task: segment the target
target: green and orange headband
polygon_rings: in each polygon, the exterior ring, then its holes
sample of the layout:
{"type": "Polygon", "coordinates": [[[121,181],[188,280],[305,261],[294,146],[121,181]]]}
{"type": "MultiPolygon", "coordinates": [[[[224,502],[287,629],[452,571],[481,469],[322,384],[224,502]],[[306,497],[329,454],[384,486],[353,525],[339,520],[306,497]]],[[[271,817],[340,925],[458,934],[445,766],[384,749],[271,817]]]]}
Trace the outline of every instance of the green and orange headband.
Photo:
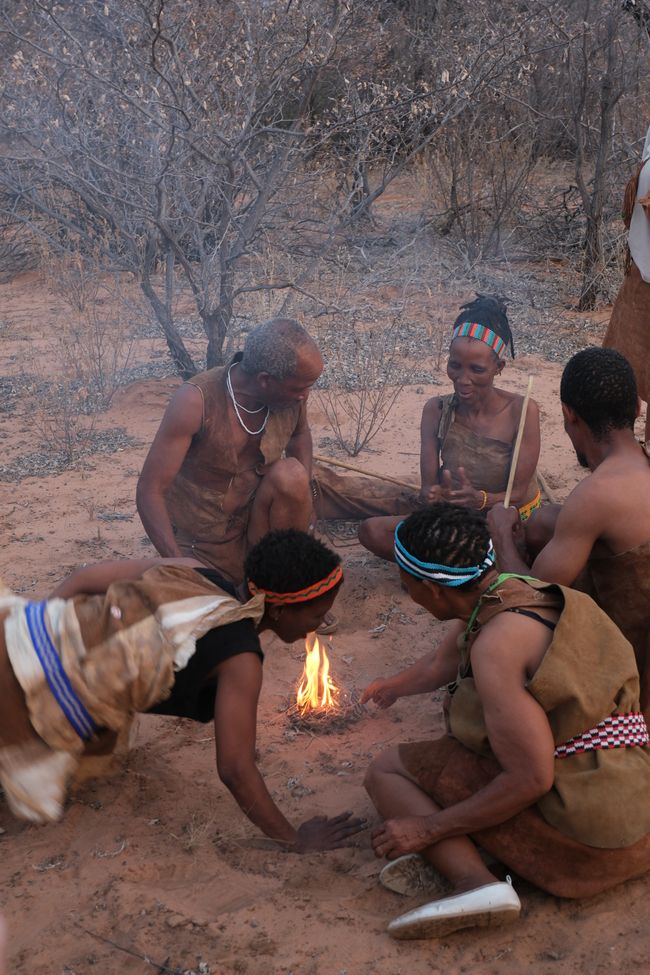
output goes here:
{"type": "Polygon", "coordinates": [[[469,337],[483,342],[494,351],[499,358],[506,348],[506,344],[502,338],[489,328],[478,323],[465,322],[454,327],[452,335],[452,343],[456,338],[463,337],[469,337]]]}
{"type": "Polygon", "coordinates": [[[340,584],[343,579],[343,567],[339,564],[324,578],[298,591],[282,593],[267,590],[257,586],[252,580],[248,580],[248,588],[252,595],[263,595],[267,604],[279,606],[288,605],[294,605],[311,601],[324,595],[340,584]]]}

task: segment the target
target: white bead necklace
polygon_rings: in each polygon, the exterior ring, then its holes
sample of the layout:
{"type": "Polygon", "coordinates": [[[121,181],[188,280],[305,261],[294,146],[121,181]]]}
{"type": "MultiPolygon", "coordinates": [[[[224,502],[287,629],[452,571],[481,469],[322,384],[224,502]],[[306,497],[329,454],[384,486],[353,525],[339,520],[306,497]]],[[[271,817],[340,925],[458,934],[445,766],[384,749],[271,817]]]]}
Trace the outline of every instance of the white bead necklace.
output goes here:
{"type": "Polygon", "coordinates": [[[251,436],[256,436],[260,434],[264,431],[268,421],[270,410],[268,406],[262,406],[255,410],[250,410],[238,403],[235,397],[230,375],[231,370],[236,363],[232,363],[229,368],[227,374],[227,389],[237,418],[242,428],[251,436]],[[240,409],[249,414],[252,415],[262,412],[265,408],[266,414],[262,423],[258,430],[252,430],[247,427],[240,413],[240,409]]]}

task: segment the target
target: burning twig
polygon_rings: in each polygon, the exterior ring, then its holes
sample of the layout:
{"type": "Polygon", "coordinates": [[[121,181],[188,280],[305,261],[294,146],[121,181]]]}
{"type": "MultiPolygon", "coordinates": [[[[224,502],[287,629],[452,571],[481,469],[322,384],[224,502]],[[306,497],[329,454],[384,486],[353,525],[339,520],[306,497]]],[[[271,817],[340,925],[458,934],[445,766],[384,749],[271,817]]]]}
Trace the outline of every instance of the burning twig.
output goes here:
{"type": "Polygon", "coordinates": [[[360,703],[357,695],[353,693],[350,697],[328,711],[315,710],[302,714],[295,704],[288,707],[286,712],[291,727],[297,731],[303,731],[318,734],[330,734],[344,729],[364,717],[366,713],[365,706],[360,703]]]}
{"type": "Polygon", "coordinates": [[[339,691],[329,675],[330,665],[327,653],[315,634],[310,634],[306,640],[306,658],[301,680],[298,687],[296,698],[296,707],[301,715],[314,710],[326,710],[336,706],[336,701],[339,691]]]}
{"type": "Polygon", "coordinates": [[[326,651],[315,634],[310,634],[306,641],[306,657],[303,672],[297,688],[295,701],[289,704],[286,711],[290,726],[296,730],[322,734],[327,734],[340,730],[357,721],[365,715],[365,708],[360,703],[357,694],[349,694],[336,685],[330,674],[330,662],[326,651]]]}

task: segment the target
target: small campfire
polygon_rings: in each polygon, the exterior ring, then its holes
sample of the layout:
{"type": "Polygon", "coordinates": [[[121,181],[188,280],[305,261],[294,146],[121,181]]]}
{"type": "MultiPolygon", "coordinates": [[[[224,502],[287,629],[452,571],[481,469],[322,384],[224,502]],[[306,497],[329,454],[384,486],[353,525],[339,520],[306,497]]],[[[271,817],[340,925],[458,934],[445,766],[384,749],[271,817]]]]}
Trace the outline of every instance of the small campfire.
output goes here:
{"type": "Polygon", "coordinates": [[[295,701],[291,702],[287,710],[290,724],[294,729],[326,734],[339,730],[360,719],[365,714],[365,708],[360,704],[356,694],[347,692],[336,684],[330,672],[330,661],[324,645],[319,641],[316,633],[308,634],[305,644],[306,656],[303,671],[296,690],[295,701]]]}

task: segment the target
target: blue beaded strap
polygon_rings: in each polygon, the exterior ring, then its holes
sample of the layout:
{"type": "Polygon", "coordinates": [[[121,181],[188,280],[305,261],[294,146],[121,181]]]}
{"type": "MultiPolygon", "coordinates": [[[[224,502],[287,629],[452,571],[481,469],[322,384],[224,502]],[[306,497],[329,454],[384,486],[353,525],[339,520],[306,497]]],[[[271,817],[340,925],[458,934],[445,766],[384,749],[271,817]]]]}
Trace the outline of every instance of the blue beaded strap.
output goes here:
{"type": "Polygon", "coordinates": [[[76,694],[64,669],[60,658],[45,626],[45,613],[46,601],[35,603],[28,603],[25,608],[27,624],[32,642],[52,694],[77,735],[84,740],[90,738],[96,729],[95,723],[76,694]]]}

